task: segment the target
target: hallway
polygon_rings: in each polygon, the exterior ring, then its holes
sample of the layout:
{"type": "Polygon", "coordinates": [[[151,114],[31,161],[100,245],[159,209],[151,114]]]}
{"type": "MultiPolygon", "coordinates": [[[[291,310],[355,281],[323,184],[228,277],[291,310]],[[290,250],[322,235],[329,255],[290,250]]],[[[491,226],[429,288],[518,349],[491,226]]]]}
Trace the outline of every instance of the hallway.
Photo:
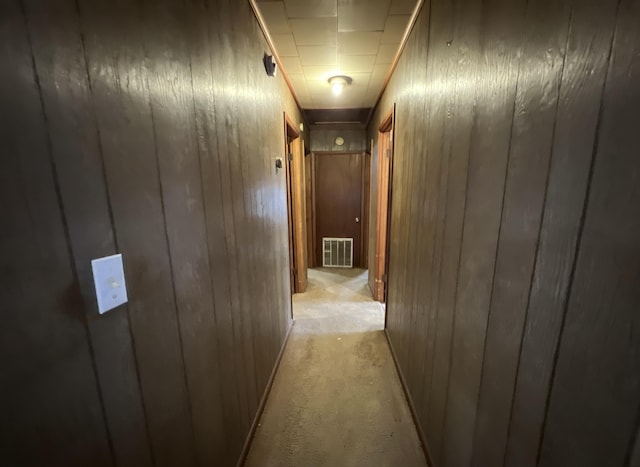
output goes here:
{"type": "Polygon", "coordinates": [[[471,0],[192,0],[184,1],[8,0],[0,2],[0,204],[1,210],[0,467],[139,467],[425,465],[425,455],[432,467],[640,467],[640,29],[640,0],[543,1],[471,0]],[[313,269],[322,265],[355,269],[313,269]]]}
{"type": "Polygon", "coordinates": [[[367,272],[360,269],[309,269],[309,286],[306,293],[294,295],[293,309],[295,322],[247,459],[246,466],[304,465],[379,466],[391,465],[418,466],[426,465],[418,437],[384,334],[384,311],[381,304],[372,300],[367,284],[367,272]]]}

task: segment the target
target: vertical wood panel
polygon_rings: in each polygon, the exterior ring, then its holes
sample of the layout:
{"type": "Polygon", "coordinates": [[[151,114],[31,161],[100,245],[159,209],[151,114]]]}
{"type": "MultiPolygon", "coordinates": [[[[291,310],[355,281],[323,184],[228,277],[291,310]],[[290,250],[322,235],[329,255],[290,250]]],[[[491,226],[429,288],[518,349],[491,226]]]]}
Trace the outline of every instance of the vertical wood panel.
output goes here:
{"type": "Polygon", "coordinates": [[[107,181],[112,202],[114,223],[118,245],[123,256],[129,294],[129,307],[142,390],[155,462],[161,465],[194,465],[193,434],[178,325],[162,193],[158,170],[155,137],[149,100],[144,45],[147,32],[140,26],[144,12],[141,6],[123,2],[81,2],[81,8],[85,31],[89,70],[102,145],[107,181]],[[122,22],[124,31],[114,31],[113,22],[122,22]]]}
{"type": "Polygon", "coordinates": [[[444,465],[467,465],[471,460],[477,404],[479,394],[485,337],[499,234],[506,169],[511,137],[511,125],[514,109],[518,63],[518,52],[525,2],[491,2],[484,5],[480,55],[479,76],[475,84],[477,104],[470,146],[467,201],[465,213],[452,349],[453,357],[451,369],[444,437],[443,460],[444,465]],[[490,99],[483,98],[488,92],[490,99]]]}
{"type": "Polygon", "coordinates": [[[313,161],[313,153],[305,155],[304,161],[305,187],[306,232],[306,240],[307,262],[308,267],[314,267],[315,263],[314,220],[314,212],[315,206],[313,194],[313,183],[314,177],[313,170],[314,166],[313,161]]]}
{"type": "Polygon", "coordinates": [[[370,198],[369,200],[371,181],[370,175],[371,171],[371,155],[367,152],[362,152],[362,183],[361,206],[361,214],[360,218],[361,232],[361,268],[369,268],[368,258],[369,244],[369,233],[368,229],[369,225],[370,209],[370,198]]]}
{"type": "Polygon", "coordinates": [[[395,71],[367,129],[378,145],[377,128],[390,104],[397,102],[395,179],[392,212],[387,330],[424,430],[431,457],[441,466],[491,465],[629,465],[635,462],[638,399],[637,321],[630,312],[640,301],[630,284],[637,283],[637,217],[630,212],[636,207],[637,159],[629,155],[636,149],[637,105],[637,30],[638,0],[594,2],[453,2],[437,0],[425,2],[395,71]],[[618,3],[622,11],[605,99],[601,100],[618,3]],[[589,205],[583,217],[594,145],[598,146],[589,205]],[[564,333],[562,329],[569,290],[572,290],[564,333]],[[538,457],[542,428],[546,427],[540,464],[538,457]],[[578,243],[581,260],[574,262],[578,243]]]}
{"type": "Polygon", "coordinates": [[[63,0],[47,5],[29,0],[3,3],[0,9],[1,56],[0,89],[3,149],[0,200],[7,225],[2,231],[2,291],[10,311],[2,327],[3,400],[7,403],[1,428],[4,462],[13,465],[235,465],[290,323],[290,292],[287,279],[286,202],[284,178],[273,171],[273,154],[282,154],[282,112],[287,111],[296,127],[303,118],[282,77],[266,77],[261,58],[268,45],[248,3],[216,0],[109,2],[63,0]],[[104,315],[97,314],[89,259],[117,252],[123,253],[130,302],[104,315]]]}
{"type": "Polygon", "coordinates": [[[375,293],[375,257],[377,245],[377,211],[378,189],[378,172],[379,144],[377,143],[371,147],[371,156],[370,179],[371,181],[369,199],[369,222],[367,235],[369,236],[368,265],[369,263],[368,276],[368,281],[369,287],[375,299],[377,299],[375,293]]]}
{"type": "Polygon", "coordinates": [[[217,155],[219,151],[219,138],[223,137],[224,133],[218,134],[216,123],[221,119],[219,99],[214,98],[214,87],[212,63],[218,58],[209,44],[212,33],[207,20],[207,12],[203,3],[198,0],[192,0],[188,4],[191,21],[194,25],[190,42],[192,79],[194,95],[199,97],[196,101],[196,126],[199,148],[199,154],[207,237],[207,250],[215,310],[215,325],[218,354],[221,401],[222,411],[221,416],[224,430],[215,441],[224,444],[225,450],[217,460],[224,465],[231,465],[242,444],[242,427],[240,419],[236,365],[240,360],[233,347],[232,317],[230,304],[228,271],[230,266],[225,237],[220,167],[217,155]]]}
{"type": "Polygon", "coordinates": [[[145,55],[149,63],[149,91],[159,169],[159,173],[176,301],[189,400],[189,408],[193,423],[196,459],[200,465],[210,465],[224,456],[225,446],[223,421],[220,395],[217,342],[203,201],[199,162],[188,46],[185,30],[187,26],[187,10],[174,2],[155,2],[152,8],[145,8],[145,55]]]}
{"type": "Polygon", "coordinates": [[[336,124],[334,125],[317,125],[311,128],[311,144],[310,149],[314,152],[358,152],[367,150],[365,128],[360,125],[344,125],[336,124]],[[344,140],[344,144],[340,146],[335,143],[336,137],[342,137],[344,140]]]}
{"type": "Polygon", "coordinates": [[[629,457],[629,467],[640,467],[640,426],[636,430],[636,434],[634,438],[631,443],[629,457]]]}
{"type": "Polygon", "coordinates": [[[616,3],[593,1],[574,5],[571,15],[571,22],[555,126],[551,163],[542,224],[524,331],[509,431],[506,464],[514,466],[534,466],[536,460],[554,363],[554,358],[568,291],[569,278],[574,260],[576,244],[587,187],[602,93],[615,21],[616,3]]]}
{"type": "MultiPolygon", "coordinates": [[[[428,409],[428,420],[425,428],[431,455],[436,463],[441,462],[441,447],[443,443],[443,431],[448,393],[454,309],[456,304],[456,294],[466,198],[467,171],[472,123],[474,114],[473,103],[474,88],[467,85],[467,75],[475,76],[478,57],[480,18],[480,6],[477,2],[463,3],[455,6],[451,13],[453,22],[448,40],[453,48],[452,64],[446,79],[455,85],[447,110],[453,119],[445,124],[443,150],[449,150],[446,210],[443,247],[437,308],[436,312],[431,391],[428,409]]],[[[446,12],[438,14],[439,22],[446,22],[446,12]]]]}
{"type": "Polygon", "coordinates": [[[640,162],[637,149],[640,139],[637,129],[637,110],[640,105],[640,89],[636,86],[640,75],[640,32],[637,27],[640,17],[640,1],[628,0],[621,3],[603,97],[596,150],[585,215],[570,292],[565,325],[562,333],[541,450],[541,465],[623,465],[626,461],[628,446],[637,429],[637,414],[640,407],[640,321],[638,315],[640,268],[640,251],[638,247],[640,224],[637,207],[640,203],[640,162]],[[579,447],[597,444],[597,450],[584,450],[579,447]]]}
{"type": "Polygon", "coordinates": [[[474,441],[474,463],[481,465],[499,465],[504,459],[520,346],[540,228],[558,100],[558,89],[563,67],[570,13],[570,2],[533,1],[528,3],[524,31],[522,59],[520,66],[502,215],[490,312],[483,361],[483,372],[474,441]]]}
{"type": "Polygon", "coordinates": [[[143,466],[151,463],[144,411],[141,399],[126,307],[117,313],[110,313],[99,319],[90,264],[91,259],[116,253],[96,124],[94,116],[76,8],[73,1],[59,1],[55,7],[29,1],[26,6],[44,107],[48,122],[53,156],[69,234],[69,238],[89,329],[107,422],[115,457],[119,465],[143,466]]]}
{"type": "MultiPolygon", "coordinates": [[[[444,128],[447,115],[446,109],[447,99],[435,92],[429,92],[427,106],[428,124],[426,130],[426,150],[427,170],[422,190],[421,224],[425,227],[419,233],[420,254],[416,257],[418,264],[415,275],[419,283],[430,284],[430,287],[415,286],[415,302],[421,318],[419,339],[426,344],[425,351],[415,352],[422,357],[414,368],[417,373],[416,383],[420,389],[414,402],[417,410],[421,413],[420,420],[424,428],[429,420],[427,408],[431,394],[430,380],[435,341],[436,304],[438,299],[441,241],[445,212],[443,204],[446,200],[447,178],[446,179],[449,153],[444,148],[445,141],[444,128]]],[[[446,78],[446,67],[449,56],[445,51],[447,47],[447,22],[440,15],[439,5],[430,4],[430,18],[427,72],[427,79],[435,83],[445,82],[446,78]]]]}
{"type": "Polygon", "coordinates": [[[19,1],[7,1],[0,4],[0,60],[2,64],[0,75],[0,134],[3,150],[0,160],[0,205],[3,215],[0,246],[0,273],[3,295],[3,322],[0,328],[0,350],[2,417],[0,425],[3,464],[27,466],[54,465],[81,466],[88,465],[107,466],[113,463],[97,381],[94,370],[80,291],[68,246],[67,230],[61,208],[46,119],[43,110],[38,78],[35,72],[27,22],[19,1]]]}

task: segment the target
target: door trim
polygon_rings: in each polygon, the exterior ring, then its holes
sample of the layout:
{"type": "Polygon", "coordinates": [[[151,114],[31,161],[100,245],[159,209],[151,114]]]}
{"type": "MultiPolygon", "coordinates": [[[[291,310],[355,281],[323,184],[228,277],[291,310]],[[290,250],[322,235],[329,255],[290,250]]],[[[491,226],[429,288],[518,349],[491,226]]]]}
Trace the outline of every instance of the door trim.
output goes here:
{"type": "Polygon", "coordinates": [[[389,257],[391,213],[391,200],[395,134],[395,103],[393,107],[387,114],[378,128],[378,165],[376,185],[376,223],[374,265],[369,265],[374,268],[374,280],[373,295],[375,300],[387,303],[389,275],[389,257]]]}
{"type": "Polygon", "coordinates": [[[286,169],[287,189],[287,203],[289,238],[290,272],[291,288],[292,294],[305,292],[307,285],[307,255],[306,214],[304,162],[304,143],[299,132],[290,118],[284,112],[285,154],[284,161],[286,169]]]}

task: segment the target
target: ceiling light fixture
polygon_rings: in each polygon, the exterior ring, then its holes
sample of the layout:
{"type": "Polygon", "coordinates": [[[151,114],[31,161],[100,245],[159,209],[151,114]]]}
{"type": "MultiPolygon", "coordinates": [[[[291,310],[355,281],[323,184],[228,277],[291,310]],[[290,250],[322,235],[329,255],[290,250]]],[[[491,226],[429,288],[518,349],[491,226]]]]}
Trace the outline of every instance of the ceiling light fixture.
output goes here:
{"type": "Polygon", "coordinates": [[[337,96],[341,94],[344,88],[352,83],[352,78],[344,75],[337,76],[329,77],[328,81],[331,86],[333,94],[337,96]]]}

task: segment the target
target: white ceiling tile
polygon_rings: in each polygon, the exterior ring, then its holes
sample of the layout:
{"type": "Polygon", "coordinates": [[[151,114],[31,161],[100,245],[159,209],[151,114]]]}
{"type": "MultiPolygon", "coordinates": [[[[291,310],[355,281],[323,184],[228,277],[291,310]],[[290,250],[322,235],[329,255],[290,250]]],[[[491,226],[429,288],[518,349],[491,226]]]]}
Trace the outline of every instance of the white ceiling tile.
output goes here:
{"type": "Polygon", "coordinates": [[[270,34],[281,34],[290,32],[290,29],[283,1],[278,1],[276,2],[263,2],[258,4],[259,9],[266,23],[270,34]]]}
{"type": "Polygon", "coordinates": [[[417,3],[417,0],[392,0],[390,9],[389,14],[392,15],[411,15],[417,3]]]}
{"type": "Polygon", "coordinates": [[[381,42],[383,44],[399,44],[401,41],[410,19],[410,16],[391,16],[387,17],[381,42]]]}
{"type": "Polygon", "coordinates": [[[391,64],[399,47],[399,44],[381,44],[378,50],[376,60],[376,64],[391,64]]]}
{"type": "Polygon", "coordinates": [[[337,14],[337,0],[285,0],[286,11],[289,18],[330,17],[335,17],[337,14]]]}
{"type": "Polygon", "coordinates": [[[362,93],[366,92],[368,87],[371,75],[370,73],[353,73],[349,75],[352,79],[352,84],[347,89],[357,89],[357,92],[362,93]]]}
{"type": "Polygon", "coordinates": [[[292,34],[275,34],[271,35],[273,41],[279,56],[282,57],[290,56],[294,56],[298,55],[298,53],[294,39],[292,34]]]}
{"type": "Polygon", "coordinates": [[[338,33],[338,51],[340,54],[351,55],[376,55],[382,35],[382,33],[378,31],[361,31],[359,32],[342,32],[338,33]]]}
{"type": "Polygon", "coordinates": [[[370,106],[375,103],[404,33],[417,0],[258,0],[262,12],[286,73],[302,106],[306,108],[344,108],[370,106]],[[346,74],[354,80],[339,97],[334,96],[327,80],[332,75],[346,74]]]}
{"type": "Polygon", "coordinates": [[[336,46],[298,46],[298,52],[301,63],[304,66],[312,65],[331,66],[335,66],[337,58],[336,50],[336,46]]]}
{"type": "Polygon", "coordinates": [[[374,107],[377,101],[379,94],[380,93],[367,93],[365,96],[362,106],[363,108],[374,107]]]}
{"type": "Polygon", "coordinates": [[[376,80],[372,78],[367,89],[367,96],[377,96],[380,92],[384,83],[384,79],[376,80]]]}
{"type": "Polygon", "coordinates": [[[380,76],[385,77],[389,70],[390,66],[389,64],[375,64],[373,70],[372,75],[372,79],[375,79],[380,76]]]}
{"type": "Polygon", "coordinates": [[[358,73],[360,72],[371,73],[373,69],[376,57],[375,55],[340,55],[338,58],[338,62],[339,68],[348,74],[351,73],[358,73]]]}
{"type": "Polygon", "coordinates": [[[314,105],[320,108],[356,108],[361,106],[364,101],[367,90],[348,87],[341,94],[337,96],[332,93],[331,89],[328,85],[327,87],[314,93],[312,98],[314,105]]]}
{"type": "Polygon", "coordinates": [[[283,56],[279,58],[281,59],[282,65],[284,69],[287,74],[302,74],[303,72],[302,66],[300,62],[299,57],[295,56],[283,56]]]}
{"type": "Polygon", "coordinates": [[[313,101],[309,94],[308,96],[298,96],[301,106],[305,108],[312,108],[313,106],[313,101]]]}
{"type": "Polygon", "coordinates": [[[335,17],[333,18],[322,18],[294,19],[290,20],[290,25],[293,32],[295,41],[298,46],[307,45],[331,45],[335,46],[337,41],[337,22],[335,17]]]}
{"type": "Polygon", "coordinates": [[[306,78],[304,74],[287,74],[287,76],[296,91],[297,92],[309,94],[309,91],[306,78]]]}
{"type": "Polygon", "coordinates": [[[371,78],[369,82],[369,86],[370,90],[372,88],[378,90],[383,84],[386,76],[386,72],[385,74],[379,73],[374,73],[376,74],[371,73],[371,78]]]}
{"type": "Polygon", "coordinates": [[[303,66],[304,73],[308,81],[309,80],[318,80],[326,82],[329,77],[337,75],[343,74],[343,72],[339,70],[334,66],[303,66]]]}
{"type": "Polygon", "coordinates": [[[357,31],[380,31],[384,29],[386,18],[389,10],[390,0],[338,0],[338,29],[340,32],[357,31]]]}

